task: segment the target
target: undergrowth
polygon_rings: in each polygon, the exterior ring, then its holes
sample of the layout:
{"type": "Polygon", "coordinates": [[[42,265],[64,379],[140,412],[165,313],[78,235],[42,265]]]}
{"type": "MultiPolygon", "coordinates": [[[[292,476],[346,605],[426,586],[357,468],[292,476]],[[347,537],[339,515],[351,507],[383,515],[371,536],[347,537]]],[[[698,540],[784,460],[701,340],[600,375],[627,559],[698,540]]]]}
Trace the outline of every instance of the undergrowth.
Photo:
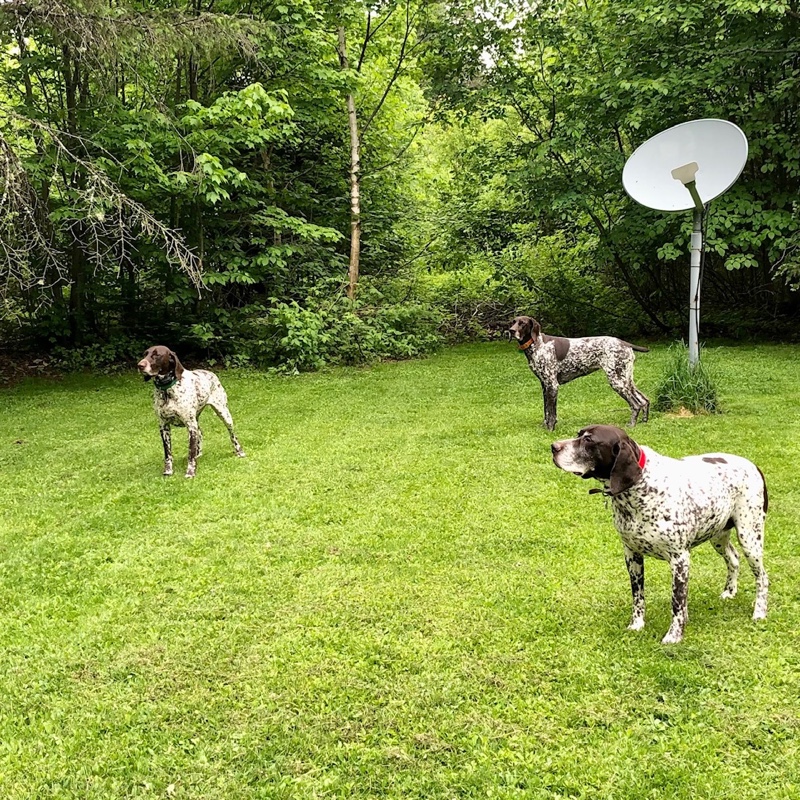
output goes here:
{"type": "Polygon", "coordinates": [[[689,365],[688,346],[683,342],[677,342],[669,347],[667,364],[658,385],[656,393],[655,409],[659,411],[677,411],[683,408],[693,413],[721,413],[717,384],[717,377],[713,368],[708,365],[702,347],[699,362],[693,367],[689,365]]]}

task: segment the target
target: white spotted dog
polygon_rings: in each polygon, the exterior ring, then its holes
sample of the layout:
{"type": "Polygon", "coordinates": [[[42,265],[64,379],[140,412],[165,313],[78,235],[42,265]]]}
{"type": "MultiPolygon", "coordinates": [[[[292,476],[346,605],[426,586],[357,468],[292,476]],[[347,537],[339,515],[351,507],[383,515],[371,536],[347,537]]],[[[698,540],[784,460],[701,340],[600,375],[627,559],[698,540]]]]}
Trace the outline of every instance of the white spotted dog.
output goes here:
{"type": "Polygon", "coordinates": [[[531,317],[521,316],[514,319],[510,327],[511,336],[525,354],[530,368],[540,381],[544,399],[544,426],[552,431],[557,423],[557,402],[559,386],[601,369],[605,372],[612,389],[627,402],[631,410],[630,426],[635,426],[641,412],[644,423],[648,421],[650,401],[635,385],[633,375],[635,356],[634,351],[649,352],[647,348],[631,344],[617,338],[606,336],[575,338],[554,337],[542,333],[540,324],[531,317]]]}
{"type": "Polygon", "coordinates": [[[173,464],[171,444],[171,426],[187,427],[189,435],[189,451],[186,478],[194,478],[196,470],[196,458],[202,454],[202,436],[199,426],[199,416],[206,406],[210,406],[227,427],[237,457],[244,457],[245,453],[235,436],[233,422],[228,406],[226,393],[218,377],[210,371],[185,369],[174,352],[165,346],[155,346],[148,349],[137,366],[146,381],[153,379],[155,387],[154,394],[154,409],[159,420],[165,460],[163,475],[168,476],[173,475],[173,464]]]}
{"type": "Polygon", "coordinates": [[[737,591],[739,559],[729,537],[733,528],[757,583],[753,620],[765,619],[767,612],[768,577],[762,562],[765,518],[768,506],[768,496],[764,476],[755,464],[739,456],[717,453],[674,459],[637,444],[621,429],[605,425],[592,425],[580,431],[577,438],[554,442],[551,447],[555,466],[584,478],[596,478],[604,483],[604,489],[591,489],[590,493],[601,492],[610,497],[614,524],[621,537],[633,595],[633,612],[629,630],[641,630],[644,626],[644,555],[669,561],[672,573],[672,623],[662,642],[668,644],[680,642],[688,616],[688,580],[691,548],[708,540],[725,561],[728,575],[721,598],[733,598],[737,591]]]}

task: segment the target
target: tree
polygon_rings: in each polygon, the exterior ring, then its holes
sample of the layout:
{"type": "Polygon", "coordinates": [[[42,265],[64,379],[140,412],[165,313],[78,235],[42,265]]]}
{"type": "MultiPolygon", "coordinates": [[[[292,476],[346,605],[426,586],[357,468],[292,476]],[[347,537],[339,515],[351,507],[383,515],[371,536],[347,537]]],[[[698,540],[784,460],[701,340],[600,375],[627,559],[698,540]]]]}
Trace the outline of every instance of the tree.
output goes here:
{"type": "Polygon", "coordinates": [[[797,174],[798,17],[789,3],[735,2],[724,0],[690,6],[676,1],[555,0],[530,6],[495,3],[489,8],[455,4],[449,10],[455,17],[449,36],[427,64],[435,92],[452,110],[505,121],[509,133],[495,151],[488,141],[483,148],[483,168],[501,177],[508,191],[508,213],[517,225],[530,225],[540,238],[562,230],[577,248],[596,241],[593,258],[587,264],[601,282],[613,282],[633,297],[655,327],[662,330],[682,325],[686,288],[685,262],[686,220],[638,208],[623,193],[620,178],[623,163],[636,146],[664,127],[703,116],[728,118],[743,127],[751,143],[747,170],[735,188],[714,204],[708,225],[705,292],[710,292],[709,319],[722,326],[733,301],[760,317],[797,305],[785,288],[798,272],[797,174]]]}
{"type": "MultiPolygon", "coordinates": [[[[351,300],[355,298],[360,269],[362,223],[361,216],[361,164],[362,142],[403,76],[416,70],[417,59],[432,37],[429,22],[435,5],[421,0],[402,0],[376,6],[358,4],[339,10],[340,18],[337,28],[338,52],[340,68],[350,79],[346,97],[349,135],[350,243],[348,269],[348,296],[351,300]],[[358,56],[352,68],[347,45],[347,23],[355,30],[354,38],[358,43],[358,56]],[[360,98],[356,95],[367,71],[371,73],[372,82],[362,89],[360,98]],[[359,130],[358,100],[368,109],[363,115],[364,121],[359,130]],[[369,62],[374,60],[379,66],[377,71],[369,62]]],[[[410,145],[408,141],[394,157],[400,157],[410,145]]]]}

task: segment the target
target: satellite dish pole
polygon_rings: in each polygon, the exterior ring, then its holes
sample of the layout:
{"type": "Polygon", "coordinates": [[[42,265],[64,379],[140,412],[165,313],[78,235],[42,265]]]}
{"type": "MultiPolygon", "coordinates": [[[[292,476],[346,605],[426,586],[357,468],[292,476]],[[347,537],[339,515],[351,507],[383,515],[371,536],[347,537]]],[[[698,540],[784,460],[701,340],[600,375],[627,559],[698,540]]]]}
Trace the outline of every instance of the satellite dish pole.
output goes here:
{"type": "Polygon", "coordinates": [[[691,237],[689,325],[689,364],[692,369],[699,363],[699,308],[700,274],[703,246],[703,219],[706,205],[731,187],[738,178],[746,162],[749,147],[745,134],[733,123],[717,119],[702,119],[676,125],[650,138],[631,155],[623,168],[622,181],[626,192],[639,203],[655,210],[670,211],[693,210],[693,228],[691,237]],[[698,172],[701,179],[699,187],[697,183],[698,172]]]}
{"type": "Polygon", "coordinates": [[[689,365],[692,369],[699,363],[700,271],[703,247],[703,217],[705,209],[696,187],[695,176],[699,168],[697,162],[691,162],[671,171],[672,177],[682,183],[690,193],[694,205],[693,220],[693,228],[691,237],[690,252],[689,345],[689,365]]]}

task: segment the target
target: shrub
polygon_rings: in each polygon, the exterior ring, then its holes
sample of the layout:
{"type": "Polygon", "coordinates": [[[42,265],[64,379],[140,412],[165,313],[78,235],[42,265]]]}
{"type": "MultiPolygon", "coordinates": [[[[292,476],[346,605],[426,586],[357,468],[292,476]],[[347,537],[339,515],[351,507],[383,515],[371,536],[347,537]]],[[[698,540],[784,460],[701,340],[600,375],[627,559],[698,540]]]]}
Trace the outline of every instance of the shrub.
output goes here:
{"type": "Polygon", "coordinates": [[[104,342],[98,341],[76,348],[57,346],[51,352],[51,365],[66,372],[88,370],[94,372],[112,372],[130,366],[131,362],[137,362],[148,345],[146,340],[119,334],[104,342]]]}
{"type": "Polygon", "coordinates": [[[419,269],[410,290],[420,299],[438,308],[443,315],[442,332],[449,341],[485,339],[505,332],[511,319],[518,314],[534,315],[549,333],[572,336],[595,335],[636,336],[645,326],[641,313],[626,292],[621,291],[612,272],[608,274],[596,251],[596,242],[571,243],[563,233],[544,237],[521,231],[518,241],[495,253],[477,253],[464,259],[457,269],[431,270],[419,269]]]}
{"type": "Polygon", "coordinates": [[[694,367],[690,367],[688,361],[688,346],[683,342],[677,342],[670,346],[668,364],[657,389],[655,407],[659,411],[677,410],[683,408],[695,413],[720,413],[715,373],[702,357],[694,367]]]}
{"type": "Polygon", "coordinates": [[[369,302],[370,292],[365,290],[364,298],[353,302],[341,296],[323,300],[317,297],[308,297],[303,305],[295,301],[278,303],[252,322],[250,335],[243,336],[238,349],[248,352],[250,361],[258,367],[273,367],[288,373],[316,370],[326,365],[370,363],[382,359],[409,358],[429,354],[441,344],[441,337],[438,332],[442,317],[428,304],[412,301],[374,305],[369,302]]]}
{"type": "Polygon", "coordinates": [[[466,264],[460,269],[436,272],[421,271],[413,286],[414,293],[422,302],[426,302],[437,308],[442,317],[441,332],[446,339],[451,342],[486,340],[499,331],[504,330],[520,301],[523,308],[529,304],[514,297],[493,267],[483,258],[476,257],[471,263],[466,264]]]}

